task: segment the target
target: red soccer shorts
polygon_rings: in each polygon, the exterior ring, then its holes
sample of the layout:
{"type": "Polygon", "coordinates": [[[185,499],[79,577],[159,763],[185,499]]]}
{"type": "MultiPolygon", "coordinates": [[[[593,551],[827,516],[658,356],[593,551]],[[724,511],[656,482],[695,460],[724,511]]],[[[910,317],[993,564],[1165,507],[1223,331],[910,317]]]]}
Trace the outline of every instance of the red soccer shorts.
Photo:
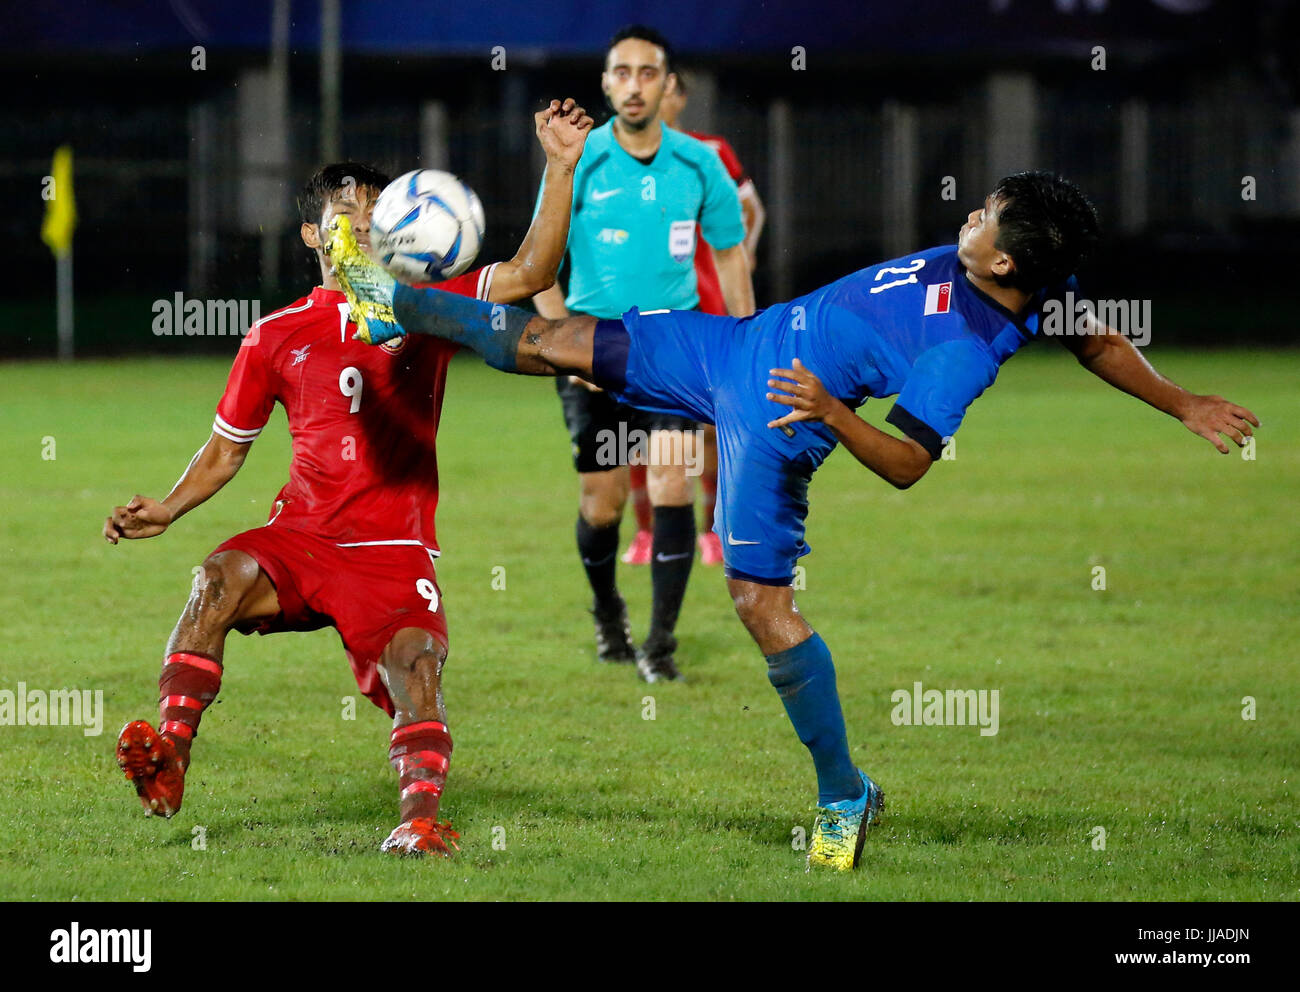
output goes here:
{"type": "Polygon", "coordinates": [[[394,706],[377,669],[384,649],[400,629],[411,627],[428,631],[446,650],[447,628],[431,552],[419,544],[376,544],[346,547],[305,532],[268,524],[236,535],[218,546],[213,553],[238,550],[254,558],[276,588],[281,613],[244,633],[266,634],[287,631],[309,631],[332,625],[339,633],[360,691],[392,717],[394,706]]]}

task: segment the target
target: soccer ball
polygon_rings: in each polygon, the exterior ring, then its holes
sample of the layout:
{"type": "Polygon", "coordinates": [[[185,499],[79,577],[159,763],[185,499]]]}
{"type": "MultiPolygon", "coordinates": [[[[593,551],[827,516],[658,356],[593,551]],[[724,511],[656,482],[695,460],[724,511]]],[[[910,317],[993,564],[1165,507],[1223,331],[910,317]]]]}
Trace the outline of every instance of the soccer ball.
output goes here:
{"type": "Polygon", "coordinates": [[[375,205],[370,225],[373,254],[395,277],[408,282],[438,281],[460,275],[471,266],[480,249],[485,229],[485,215],[479,198],[464,182],[448,172],[423,169],[409,172],[392,181],[382,192],[375,205]]]}

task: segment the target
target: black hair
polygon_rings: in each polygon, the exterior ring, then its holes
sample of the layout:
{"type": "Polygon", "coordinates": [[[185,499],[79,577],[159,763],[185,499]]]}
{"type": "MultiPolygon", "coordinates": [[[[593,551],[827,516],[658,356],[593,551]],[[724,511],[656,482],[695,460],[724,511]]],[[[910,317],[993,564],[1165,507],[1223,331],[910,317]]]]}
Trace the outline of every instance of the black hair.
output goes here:
{"type": "Polygon", "coordinates": [[[366,164],[351,162],[342,162],[323,166],[317,170],[302,188],[298,197],[298,206],[302,223],[319,224],[326,204],[336,192],[349,187],[366,187],[381,191],[389,184],[390,178],[383,172],[366,164]]]}
{"type": "Polygon", "coordinates": [[[622,41],[629,39],[635,39],[644,41],[661,48],[664,54],[664,70],[666,74],[675,72],[675,53],[671,44],[658,30],[645,25],[635,24],[626,26],[615,33],[607,47],[607,52],[622,41]]]}
{"type": "Polygon", "coordinates": [[[688,83],[687,74],[683,71],[679,69],[674,71],[677,80],[676,89],[681,96],[686,97],[688,93],[688,83]]]}
{"type": "Polygon", "coordinates": [[[1017,173],[1002,179],[993,190],[992,196],[998,209],[998,232],[995,246],[1013,259],[1015,269],[1000,284],[1032,292],[1065,279],[1077,269],[1100,241],[1100,224],[1096,208],[1075,184],[1055,174],[1039,171],[1017,173]]]}

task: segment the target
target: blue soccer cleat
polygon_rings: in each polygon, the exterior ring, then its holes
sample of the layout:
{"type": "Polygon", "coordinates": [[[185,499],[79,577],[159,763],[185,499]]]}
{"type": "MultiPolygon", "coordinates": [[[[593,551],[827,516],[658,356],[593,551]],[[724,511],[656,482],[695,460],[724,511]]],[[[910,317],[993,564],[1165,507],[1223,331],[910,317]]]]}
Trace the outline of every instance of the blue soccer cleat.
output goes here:
{"type": "Polygon", "coordinates": [[[884,807],[884,794],[880,787],[859,769],[859,773],[865,787],[864,795],[855,800],[844,800],[818,808],[807,859],[808,871],[816,865],[843,871],[851,870],[857,866],[869,826],[877,820],[884,807]]]}

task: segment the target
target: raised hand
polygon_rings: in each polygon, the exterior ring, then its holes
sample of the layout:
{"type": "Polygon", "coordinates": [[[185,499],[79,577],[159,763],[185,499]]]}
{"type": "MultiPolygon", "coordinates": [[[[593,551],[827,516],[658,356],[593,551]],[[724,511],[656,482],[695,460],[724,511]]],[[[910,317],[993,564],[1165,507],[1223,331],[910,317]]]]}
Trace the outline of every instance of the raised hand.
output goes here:
{"type": "Polygon", "coordinates": [[[587,136],[595,122],[571,97],[563,101],[553,99],[547,107],[535,115],[536,134],[549,160],[570,167],[575,165],[581,156],[587,136]]]}

